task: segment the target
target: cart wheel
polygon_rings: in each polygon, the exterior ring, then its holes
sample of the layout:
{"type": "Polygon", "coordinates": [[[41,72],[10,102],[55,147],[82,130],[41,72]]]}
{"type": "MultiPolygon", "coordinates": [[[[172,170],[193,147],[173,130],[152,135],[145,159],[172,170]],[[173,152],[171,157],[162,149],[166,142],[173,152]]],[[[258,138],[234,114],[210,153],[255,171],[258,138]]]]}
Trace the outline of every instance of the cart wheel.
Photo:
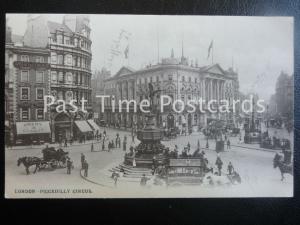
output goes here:
{"type": "Polygon", "coordinates": [[[53,169],[57,168],[58,164],[56,160],[54,160],[54,159],[50,161],[50,165],[52,169],[53,169]]]}

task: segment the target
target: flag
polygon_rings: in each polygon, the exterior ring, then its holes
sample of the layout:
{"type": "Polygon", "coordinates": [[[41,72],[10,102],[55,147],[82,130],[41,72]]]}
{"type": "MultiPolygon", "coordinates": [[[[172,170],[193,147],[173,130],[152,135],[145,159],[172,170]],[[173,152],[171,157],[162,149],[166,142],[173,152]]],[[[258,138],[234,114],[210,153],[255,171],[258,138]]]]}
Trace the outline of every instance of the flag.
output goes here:
{"type": "Polygon", "coordinates": [[[128,58],[129,50],[129,46],[128,44],[124,52],[124,53],[126,60],[128,58]]]}
{"type": "Polygon", "coordinates": [[[211,49],[213,48],[213,40],[212,40],[209,46],[208,50],[208,54],[207,59],[209,58],[211,49]]]}

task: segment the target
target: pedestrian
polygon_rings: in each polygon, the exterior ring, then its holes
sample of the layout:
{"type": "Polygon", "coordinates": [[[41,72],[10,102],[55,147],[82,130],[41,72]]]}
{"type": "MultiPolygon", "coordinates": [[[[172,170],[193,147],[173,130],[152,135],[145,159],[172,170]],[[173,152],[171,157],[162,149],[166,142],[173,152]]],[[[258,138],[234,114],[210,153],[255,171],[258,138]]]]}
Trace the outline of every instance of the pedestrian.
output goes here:
{"type": "Polygon", "coordinates": [[[206,144],[206,149],[209,149],[209,145],[208,138],[206,144]]]}
{"type": "Polygon", "coordinates": [[[230,161],[227,167],[227,170],[229,174],[230,176],[234,170],[234,168],[231,162],[230,161]]]}
{"type": "Polygon", "coordinates": [[[94,146],[92,141],[91,148],[91,152],[95,151],[94,150],[94,146]]]}
{"type": "Polygon", "coordinates": [[[117,183],[119,176],[119,174],[115,172],[113,172],[112,178],[114,181],[114,186],[117,187],[117,183]]]}
{"type": "Polygon", "coordinates": [[[145,175],[144,173],[141,179],[140,184],[142,187],[146,186],[148,179],[145,175]]]}
{"type": "Polygon", "coordinates": [[[74,144],[73,143],[73,137],[71,137],[70,140],[70,145],[74,144]]]}
{"type": "Polygon", "coordinates": [[[216,160],[215,165],[216,165],[218,169],[218,173],[220,177],[221,176],[221,172],[223,163],[220,157],[218,156],[216,160]]]}
{"type": "Polygon", "coordinates": [[[81,164],[82,168],[81,166],[82,170],[84,167],[85,156],[82,152],[81,154],[81,164]]]}
{"type": "Polygon", "coordinates": [[[117,149],[118,147],[118,140],[119,134],[117,132],[115,140],[116,146],[117,149]]]}
{"type": "Polygon", "coordinates": [[[111,142],[109,140],[108,147],[108,152],[110,152],[111,148],[111,142]]]}
{"type": "Polygon", "coordinates": [[[127,139],[126,135],[124,136],[123,145],[123,151],[126,151],[127,139]]]}
{"type": "Polygon", "coordinates": [[[71,158],[68,158],[67,163],[67,174],[71,174],[71,170],[73,166],[73,164],[71,160],[69,159],[71,158]]]}
{"type": "Polygon", "coordinates": [[[84,160],[84,164],[83,162],[84,166],[83,170],[84,168],[84,177],[88,177],[88,168],[89,166],[86,160],[84,160]]]}
{"type": "Polygon", "coordinates": [[[228,138],[227,143],[227,149],[230,149],[230,140],[228,138]]]}
{"type": "Polygon", "coordinates": [[[102,151],[106,150],[105,149],[105,143],[103,138],[102,147],[102,151]]]}
{"type": "Polygon", "coordinates": [[[152,159],[152,164],[155,169],[156,169],[157,165],[157,162],[155,154],[152,159]]]}
{"type": "Polygon", "coordinates": [[[190,147],[191,147],[189,142],[188,141],[187,148],[188,154],[190,151],[190,147]]]}

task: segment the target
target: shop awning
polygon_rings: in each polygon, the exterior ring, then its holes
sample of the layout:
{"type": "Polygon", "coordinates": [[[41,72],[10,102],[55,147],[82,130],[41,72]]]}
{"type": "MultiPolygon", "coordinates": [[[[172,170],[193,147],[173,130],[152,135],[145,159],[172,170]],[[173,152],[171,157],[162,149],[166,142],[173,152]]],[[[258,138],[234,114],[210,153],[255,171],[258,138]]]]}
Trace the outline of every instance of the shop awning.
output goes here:
{"type": "Polygon", "coordinates": [[[49,121],[40,121],[38,122],[18,122],[16,123],[17,133],[18,135],[27,134],[44,134],[52,132],[50,130],[50,128],[49,121]]]}
{"type": "Polygon", "coordinates": [[[87,121],[92,128],[93,128],[96,133],[97,129],[99,133],[100,131],[100,127],[92,120],[87,120],[87,121]]]}
{"type": "Polygon", "coordinates": [[[91,128],[85,120],[77,120],[79,121],[75,121],[76,126],[77,126],[82,133],[88,132],[92,132],[92,129],[91,128]]]}

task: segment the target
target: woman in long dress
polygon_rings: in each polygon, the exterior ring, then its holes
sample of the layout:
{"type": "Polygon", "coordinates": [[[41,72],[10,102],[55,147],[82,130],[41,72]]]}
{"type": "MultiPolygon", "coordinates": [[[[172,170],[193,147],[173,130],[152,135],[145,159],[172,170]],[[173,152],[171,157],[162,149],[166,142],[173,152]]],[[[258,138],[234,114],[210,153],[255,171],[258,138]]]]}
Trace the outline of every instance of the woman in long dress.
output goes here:
{"type": "Polygon", "coordinates": [[[136,167],[136,161],[134,157],[133,160],[133,167],[136,167]]]}

